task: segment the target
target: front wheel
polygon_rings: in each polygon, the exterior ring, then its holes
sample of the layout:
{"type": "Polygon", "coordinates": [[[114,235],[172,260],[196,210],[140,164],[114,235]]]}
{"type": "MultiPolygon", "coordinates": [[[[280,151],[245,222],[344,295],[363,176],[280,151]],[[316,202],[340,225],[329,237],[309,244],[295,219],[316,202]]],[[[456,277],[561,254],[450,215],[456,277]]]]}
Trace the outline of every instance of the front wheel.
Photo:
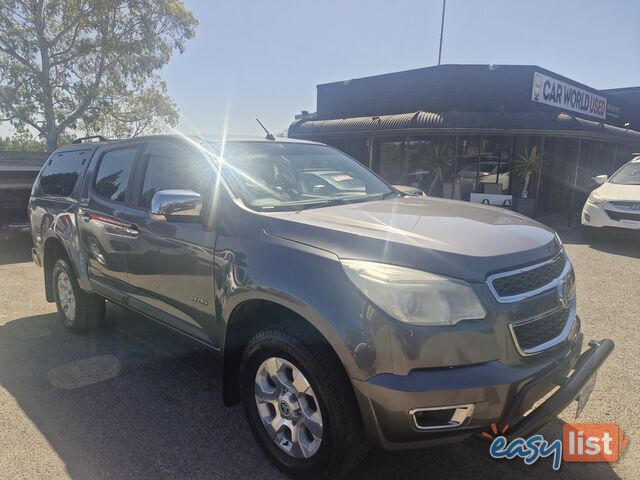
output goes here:
{"type": "Polygon", "coordinates": [[[241,386],[242,400],[246,416],[253,433],[262,448],[278,468],[293,476],[309,478],[337,478],[356,466],[366,454],[368,448],[363,432],[359,411],[350,385],[339,362],[332,353],[316,342],[309,347],[296,336],[282,330],[268,330],[258,334],[251,339],[245,351],[241,368],[241,386]]]}

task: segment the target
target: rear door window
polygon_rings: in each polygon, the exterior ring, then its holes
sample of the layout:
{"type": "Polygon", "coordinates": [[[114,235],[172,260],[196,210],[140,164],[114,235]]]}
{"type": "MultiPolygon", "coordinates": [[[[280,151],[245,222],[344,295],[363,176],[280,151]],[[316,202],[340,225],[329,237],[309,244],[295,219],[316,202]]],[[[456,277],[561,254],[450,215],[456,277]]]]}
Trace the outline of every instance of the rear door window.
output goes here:
{"type": "Polygon", "coordinates": [[[88,159],[87,152],[83,151],[70,151],[66,152],[54,153],[46,163],[42,171],[39,182],[41,192],[46,195],[66,197],[71,195],[79,178],[85,169],[88,159]]]}
{"type": "Polygon", "coordinates": [[[94,191],[103,197],[111,200],[123,203],[126,201],[127,190],[132,169],[135,160],[137,149],[136,147],[108,151],[102,157],[95,178],[94,191]]]}

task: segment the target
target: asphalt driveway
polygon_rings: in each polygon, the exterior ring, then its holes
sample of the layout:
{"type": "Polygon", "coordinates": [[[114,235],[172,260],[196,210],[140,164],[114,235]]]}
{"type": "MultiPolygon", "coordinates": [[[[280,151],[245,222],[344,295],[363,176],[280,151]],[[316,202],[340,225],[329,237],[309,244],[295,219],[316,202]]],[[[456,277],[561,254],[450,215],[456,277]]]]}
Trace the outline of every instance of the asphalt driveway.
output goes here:
{"type": "MultiPolygon", "coordinates": [[[[28,244],[0,243],[0,478],[148,479],[247,478],[282,478],[257,448],[239,408],[222,407],[213,355],[196,344],[141,317],[109,304],[106,325],[89,335],[77,337],[64,330],[56,318],[54,305],[45,302],[42,273],[30,260],[28,244]]],[[[590,246],[582,243],[575,229],[561,234],[578,274],[579,312],[587,338],[613,338],[617,348],[602,370],[595,390],[580,422],[618,423],[632,440],[624,458],[614,465],[564,463],[560,471],[554,473],[548,460],[527,467],[520,461],[495,461],[488,456],[488,444],[480,440],[426,450],[390,453],[375,451],[351,477],[361,479],[401,478],[405,480],[428,478],[579,478],[583,479],[638,478],[640,455],[634,441],[640,438],[638,411],[640,395],[640,247],[637,242],[609,242],[590,246]]],[[[542,432],[550,439],[558,438],[563,421],[573,421],[574,406],[542,432]]]]}

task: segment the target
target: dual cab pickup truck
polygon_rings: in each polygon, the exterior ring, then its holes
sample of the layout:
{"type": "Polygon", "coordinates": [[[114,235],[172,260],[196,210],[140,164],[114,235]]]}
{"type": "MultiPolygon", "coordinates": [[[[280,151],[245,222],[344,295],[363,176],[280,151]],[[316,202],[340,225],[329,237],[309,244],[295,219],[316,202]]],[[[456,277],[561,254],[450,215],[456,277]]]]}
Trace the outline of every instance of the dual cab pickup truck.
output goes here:
{"type": "Polygon", "coordinates": [[[407,196],[340,151],[318,143],[280,139],[206,139],[175,136],[157,136],[63,147],[52,154],[36,181],[30,203],[34,261],[43,267],[47,300],[56,303],[62,323],[74,333],[98,326],[105,313],[105,299],[137,312],[207,344],[220,357],[225,405],[241,404],[257,441],[279,469],[306,478],[337,478],[358,464],[371,444],[387,449],[406,449],[461,441],[488,429],[492,423],[509,424],[512,436],[533,433],[576,399],[582,408],[593,386],[597,371],[614,347],[610,340],[591,341],[585,349],[576,308],[575,276],[571,262],[556,232],[530,219],[504,209],[423,196],[407,196]]]}

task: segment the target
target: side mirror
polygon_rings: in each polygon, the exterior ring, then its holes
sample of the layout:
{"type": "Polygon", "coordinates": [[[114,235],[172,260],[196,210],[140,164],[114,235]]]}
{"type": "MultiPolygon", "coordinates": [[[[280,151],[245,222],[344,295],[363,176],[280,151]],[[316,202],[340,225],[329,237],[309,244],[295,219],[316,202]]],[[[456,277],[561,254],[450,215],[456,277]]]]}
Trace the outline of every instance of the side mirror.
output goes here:
{"type": "Polygon", "coordinates": [[[608,175],[599,175],[594,177],[594,183],[598,185],[602,185],[603,184],[607,181],[608,177],[608,175]]]}
{"type": "Polygon", "coordinates": [[[162,215],[168,218],[171,217],[178,219],[198,219],[201,215],[203,203],[200,194],[190,190],[162,190],[155,193],[152,198],[151,205],[151,213],[155,215],[162,215]]]}

